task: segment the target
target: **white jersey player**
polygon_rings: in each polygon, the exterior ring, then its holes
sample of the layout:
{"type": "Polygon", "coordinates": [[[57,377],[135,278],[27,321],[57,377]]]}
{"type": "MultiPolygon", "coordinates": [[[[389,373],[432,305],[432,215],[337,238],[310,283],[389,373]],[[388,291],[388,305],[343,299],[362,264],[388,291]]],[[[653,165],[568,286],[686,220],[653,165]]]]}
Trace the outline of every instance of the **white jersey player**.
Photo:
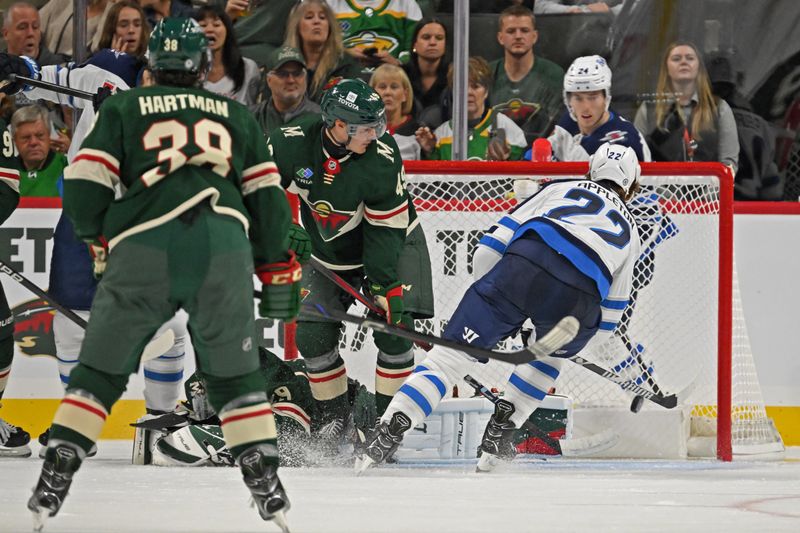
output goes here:
{"type": "MultiPolygon", "coordinates": [[[[476,254],[476,281],[466,292],[443,333],[444,338],[490,349],[503,339],[516,334],[528,318],[534,323],[538,337],[547,334],[565,316],[574,316],[580,325],[577,335],[549,357],[516,367],[509,380],[504,399],[499,402],[482,438],[479,470],[489,470],[496,457],[511,458],[514,454],[512,435],[539,405],[558,377],[563,359],[576,355],[597,334],[611,335],[629,299],[634,264],[640,255],[640,244],[637,226],[625,203],[638,190],[639,164],[633,148],[605,143],[591,158],[588,179],[552,182],[498,221],[482,238],[476,254]]],[[[468,371],[474,360],[458,351],[436,346],[401,387],[384,414],[378,426],[368,438],[356,469],[361,471],[393,454],[401,442],[403,433],[426,418],[447,393],[468,371]]]]}

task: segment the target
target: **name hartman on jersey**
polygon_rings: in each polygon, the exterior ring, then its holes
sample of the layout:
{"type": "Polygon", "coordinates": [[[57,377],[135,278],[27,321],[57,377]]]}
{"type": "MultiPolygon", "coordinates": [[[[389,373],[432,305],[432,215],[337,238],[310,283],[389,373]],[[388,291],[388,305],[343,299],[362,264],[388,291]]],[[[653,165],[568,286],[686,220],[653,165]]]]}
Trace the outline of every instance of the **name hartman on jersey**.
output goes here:
{"type": "Polygon", "coordinates": [[[160,113],[167,113],[180,110],[195,109],[214,114],[227,118],[229,117],[228,102],[223,100],[196,94],[179,94],[175,95],[155,95],[139,96],[138,99],[140,110],[142,116],[160,113]]]}

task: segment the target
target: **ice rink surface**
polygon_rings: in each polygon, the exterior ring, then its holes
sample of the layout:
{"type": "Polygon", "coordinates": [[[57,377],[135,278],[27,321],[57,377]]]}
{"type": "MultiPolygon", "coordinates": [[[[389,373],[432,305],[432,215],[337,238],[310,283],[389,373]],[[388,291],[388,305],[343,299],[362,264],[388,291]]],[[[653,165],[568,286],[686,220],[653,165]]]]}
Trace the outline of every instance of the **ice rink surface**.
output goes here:
{"type": "MultiPolygon", "coordinates": [[[[772,463],[696,461],[527,460],[481,476],[473,473],[474,463],[383,467],[356,478],[348,468],[281,469],[281,475],[293,505],[288,517],[292,533],[465,532],[789,532],[800,533],[800,450],[792,448],[786,461],[772,463]]],[[[255,509],[248,508],[248,494],[236,468],[165,468],[130,465],[130,442],[100,441],[98,456],[88,460],[77,474],[69,496],[59,515],[46,523],[45,532],[217,533],[279,531],[275,525],[261,521],[255,509]]],[[[31,519],[25,505],[42,463],[38,457],[23,459],[0,459],[0,532],[31,532],[31,519]]]]}

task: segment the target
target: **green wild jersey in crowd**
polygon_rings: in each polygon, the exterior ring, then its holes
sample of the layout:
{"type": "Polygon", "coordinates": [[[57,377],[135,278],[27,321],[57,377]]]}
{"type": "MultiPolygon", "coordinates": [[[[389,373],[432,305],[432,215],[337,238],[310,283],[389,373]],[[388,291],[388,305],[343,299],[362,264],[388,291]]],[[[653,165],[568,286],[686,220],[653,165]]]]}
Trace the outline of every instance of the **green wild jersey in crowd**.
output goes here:
{"type": "Polygon", "coordinates": [[[343,270],[358,268],[363,265],[366,276],[372,281],[385,285],[396,282],[398,258],[407,234],[415,225],[416,216],[405,186],[402,162],[397,144],[388,132],[369,146],[364,154],[350,154],[338,160],[329,157],[322,144],[323,121],[320,116],[301,117],[291,126],[278,128],[272,132],[270,143],[284,187],[300,197],[302,223],[310,235],[314,256],[332,269],[343,270]]]}
{"type": "Polygon", "coordinates": [[[546,137],[563,109],[562,93],[564,72],[560,66],[553,62],[540,57],[536,57],[532,68],[526,76],[517,82],[509,80],[505,70],[504,58],[494,61],[490,66],[492,70],[494,83],[489,93],[490,105],[496,110],[510,117],[525,133],[528,146],[535,138],[546,137]]]}
{"type": "Polygon", "coordinates": [[[0,134],[2,134],[2,145],[0,148],[0,185],[0,219],[0,223],[4,222],[11,214],[19,203],[19,186],[20,180],[19,161],[15,154],[15,150],[11,133],[7,128],[7,124],[4,120],[0,119],[0,134]]]}
{"type": "Polygon", "coordinates": [[[162,224],[203,201],[208,201],[215,211],[238,220],[250,235],[257,264],[284,261],[288,247],[287,233],[291,218],[279,177],[259,127],[245,106],[202,89],[155,86],[124,91],[107,99],[100,110],[93,127],[71,165],[65,170],[64,207],[75,225],[76,234],[84,240],[104,235],[112,247],[123,238],[162,224]],[[122,197],[114,201],[114,189],[118,184],[122,191],[122,197]]]}
{"type": "Polygon", "coordinates": [[[422,17],[422,13],[415,0],[362,0],[358,2],[351,0],[329,0],[328,3],[335,13],[342,30],[344,48],[355,48],[364,49],[375,48],[379,51],[386,50],[394,57],[404,62],[410,58],[413,34],[416,24],[422,17]]]}

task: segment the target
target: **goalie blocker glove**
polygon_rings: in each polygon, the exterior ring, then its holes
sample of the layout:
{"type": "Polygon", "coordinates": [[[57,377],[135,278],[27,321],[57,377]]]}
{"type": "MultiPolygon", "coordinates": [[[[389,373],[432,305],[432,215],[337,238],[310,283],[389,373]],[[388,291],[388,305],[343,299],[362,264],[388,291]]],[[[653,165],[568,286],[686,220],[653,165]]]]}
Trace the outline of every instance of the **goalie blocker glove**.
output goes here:
{"type": "Polygon", "coordinates": [[[262,293],[259,305],[259,314],[264,317],[285,320],[290,320],[298,316],[300,305],[300,282],[302,278],[302,269],[293,251],[289,251],[290,257],[288,261],[261,265],[256,270],[256,274],[262,283],[262,293]]]}

